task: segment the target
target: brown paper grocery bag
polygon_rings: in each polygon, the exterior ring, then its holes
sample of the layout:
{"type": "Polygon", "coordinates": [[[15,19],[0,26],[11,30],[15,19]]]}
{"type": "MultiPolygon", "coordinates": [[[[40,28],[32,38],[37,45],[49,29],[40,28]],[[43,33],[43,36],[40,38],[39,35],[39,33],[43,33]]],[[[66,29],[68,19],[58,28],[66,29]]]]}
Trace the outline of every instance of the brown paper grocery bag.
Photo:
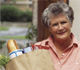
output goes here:
{"type": "Polygon", "coordinates": [[[25,54],[19,56],[12,59],[5,65],[5,69],[8,70],[54,70],[54,68],[53,63],[48,50],[41,49],[37,49],[37,50],[32,51],[25,54]]]}

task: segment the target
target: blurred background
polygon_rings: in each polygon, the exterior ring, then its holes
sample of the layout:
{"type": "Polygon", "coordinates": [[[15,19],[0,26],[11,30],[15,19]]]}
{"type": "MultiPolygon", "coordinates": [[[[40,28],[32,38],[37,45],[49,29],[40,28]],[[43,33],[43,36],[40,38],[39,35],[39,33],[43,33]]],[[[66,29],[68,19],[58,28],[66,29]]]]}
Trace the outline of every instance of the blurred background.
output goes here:
{"type": "MultiPolygon", "coordinates": [[[[17,41],[15,42],[17,42],[20,49],[24,48],[25,47],[29,46],[29,43],[33,43],[34,44],[36,42],[41,41],[47,38],[50,34],[47,28],[44,26],[43,25],[41,22],[41,17],[42,13],[47,6],[51,3],[53,3],[59,0],[0,0],[0,54],[4,54],[4,55],[8,56],[7,43],[7,42],[9,39],[13,39],[17,41]]],[[[74,18],[75,16],[73,23],[72,31],[78,40],[79,42],[80,40],[80,23],[79,25],[80,21],[80,0],[62,0],[66,3],[72,7],[74,11],[74,18]]]]}
{"type": "Polygon", "coordinates": [[[36,42],[37,34],[37,18],[36,20],[37,16],[37,1],[35,0],[36,1],[28,0],[1,0],[1,4],[0,11],[1,9],[1,14],[0,18],[1,16],[0,29],[0,48],[2,48],[6,46],[7,42],[9,39],[13,39],[16,40],[17,44],[18,42],[19,48],[21,48],[29,46],[29,43],[34,43],[36,42]],[[33,11],[34,6],[35,8],[33,11]]]}

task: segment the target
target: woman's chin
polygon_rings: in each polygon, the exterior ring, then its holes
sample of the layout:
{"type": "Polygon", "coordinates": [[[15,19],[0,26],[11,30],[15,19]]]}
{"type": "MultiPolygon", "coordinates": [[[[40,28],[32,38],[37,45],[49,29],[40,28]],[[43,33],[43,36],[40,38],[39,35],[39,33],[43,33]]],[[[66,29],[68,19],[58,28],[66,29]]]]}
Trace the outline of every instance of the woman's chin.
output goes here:
{"type": "Polygon", "coordinates": [[[67,35],[63,35],[56,37],[60,40],[65,40],[69,38],[67,35]]]}

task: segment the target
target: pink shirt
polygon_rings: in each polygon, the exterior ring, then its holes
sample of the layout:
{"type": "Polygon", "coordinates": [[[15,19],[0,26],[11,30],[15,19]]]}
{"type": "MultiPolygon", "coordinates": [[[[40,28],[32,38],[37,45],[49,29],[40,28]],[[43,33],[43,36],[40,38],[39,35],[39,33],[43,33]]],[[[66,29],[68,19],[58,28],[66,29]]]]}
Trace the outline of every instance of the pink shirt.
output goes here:
{"type": "Polygon", "coordinates": [[[54,45],[53,40],[51,36],[47,39],[37,43],[34,45],[39,45],[49,47],[49,51],[54,65],[55,69],[56,70],[80,70],[80,44],[76,39],[72,33],[72,40],[68,48],[64,50],[60,58],[58,58],[58,57],[55,46],[54,45]]]}

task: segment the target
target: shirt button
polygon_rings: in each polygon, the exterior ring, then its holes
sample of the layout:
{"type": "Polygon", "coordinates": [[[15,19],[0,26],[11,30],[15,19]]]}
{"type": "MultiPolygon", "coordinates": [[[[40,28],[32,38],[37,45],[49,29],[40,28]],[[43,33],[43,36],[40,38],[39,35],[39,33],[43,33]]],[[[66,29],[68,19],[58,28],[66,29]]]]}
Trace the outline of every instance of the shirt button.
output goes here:
{"type": "Polygon", "coordinates": [[[66,55],[64,53],[61,55],[66,55]]]}
{"type": "Polygon", "coordinates": [[[60,62],[57,63],[60,64],[60,62]]]}
{"type": "Polygon", "coordinates": [[[78,65],[78,62],[75,63],[78,65]]]}

